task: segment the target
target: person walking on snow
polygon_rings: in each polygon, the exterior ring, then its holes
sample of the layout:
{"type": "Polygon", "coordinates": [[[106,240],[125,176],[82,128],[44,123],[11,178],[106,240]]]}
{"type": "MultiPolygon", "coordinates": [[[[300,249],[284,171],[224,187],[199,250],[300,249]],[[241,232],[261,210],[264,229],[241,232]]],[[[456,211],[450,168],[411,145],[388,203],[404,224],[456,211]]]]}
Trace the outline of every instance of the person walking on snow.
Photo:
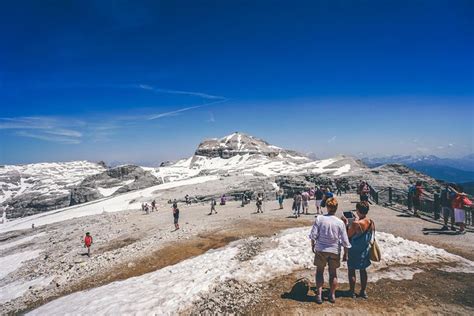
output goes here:
{"type": "Polygon", "coordinates": [[[87,254],[90,258],[90,248],[93,242],[93,239],[89,232],[86,232],[86,234],[84,238],[84,247],[87,248],[87,254]]]}
{"type": "Polygon", "coordinates": [[[156,210],[157,211],[158,211],[156,206],[156,202],[154,199],[151,203],[151,210],[152,212],[156,210]]]}
{"type": "Polygon", "coordinates": [[[212,215],[212,214],[214,211],[216,215],[217,214],[216,207],[216,201],[213,197],[211,200],[211,209],[209,214],[207,215],[212,215]]]}

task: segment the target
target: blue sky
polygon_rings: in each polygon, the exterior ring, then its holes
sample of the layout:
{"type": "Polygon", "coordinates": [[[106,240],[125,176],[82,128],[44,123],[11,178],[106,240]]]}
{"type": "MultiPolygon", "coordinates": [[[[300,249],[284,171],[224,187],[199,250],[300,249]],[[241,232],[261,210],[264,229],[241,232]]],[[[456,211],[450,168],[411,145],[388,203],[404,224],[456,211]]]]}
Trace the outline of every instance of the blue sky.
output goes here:
{"type": "Polygon", "coordinates": [[[474,2],[470,1],[17,1],[0,3],[0,163],[20,163],[84,159],[154,164],[191,155],[200,140],[241,131],[263,138],[277,145],[326,157],[340,153],[354,155],[423,154],[455,157],[473,153],[474,53],[474,2]]]}

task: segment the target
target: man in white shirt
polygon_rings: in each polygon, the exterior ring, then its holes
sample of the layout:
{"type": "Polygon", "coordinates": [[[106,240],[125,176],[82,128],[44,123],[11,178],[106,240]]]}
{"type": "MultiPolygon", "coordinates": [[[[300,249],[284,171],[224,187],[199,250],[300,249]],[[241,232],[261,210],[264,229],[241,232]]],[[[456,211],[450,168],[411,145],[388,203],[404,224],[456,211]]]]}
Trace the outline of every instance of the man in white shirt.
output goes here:
{"type": "Polygon", "coordinates": [[[326,264],[329,266],[330,290],[329,301],[335,304],[335,293],[337,286],[337,270],[340,266],[341,245],[345,248],[351,247],[344,222],[335,215],[338,205],[336,198],[330,198],[326,201],[326,205],[328,212],[326,215],[317,217],[311,231],[310,235],[312,250],[315,254],[314,263],[316,267],[316,283],[317,291],[316,302],[322,305],[322,289],[324,282],[324,277],[323,275],[326,264]]]}

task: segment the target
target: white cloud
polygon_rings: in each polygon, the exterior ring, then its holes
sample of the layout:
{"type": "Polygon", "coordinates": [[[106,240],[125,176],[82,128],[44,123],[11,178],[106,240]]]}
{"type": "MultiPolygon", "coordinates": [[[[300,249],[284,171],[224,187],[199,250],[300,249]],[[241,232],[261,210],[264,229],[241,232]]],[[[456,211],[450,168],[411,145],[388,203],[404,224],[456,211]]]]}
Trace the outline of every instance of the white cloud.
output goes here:
{"type": "Polygon", "coordinates": [[[330,138],[327,142],[328,143],[332,143],[336,140],[337,136],[334,136],[330,138]]]}
{"type": "Polygon", "coordinates": [[[48,135],[40,133],[37,134],[25,131],[17,131],[16,135],[24,137],[32,138],[47,141],[60,143],[67,144],[78,144],[82,141],[81,140],[77,138],[73,138],[62,136],[52,135],[48,135]]]}
{"type": "Polygon", "coordinates": [[[153,91],[159,93],[175,94],[182,95],[195,96],[200,97],[204,99],[221,100],[227,99],[225,97],[221,96],[213,95],[205,93],[179,90],[155,88],[149,85],[143,84],[139,84],[137,87],[141,89],[153,91]]]}

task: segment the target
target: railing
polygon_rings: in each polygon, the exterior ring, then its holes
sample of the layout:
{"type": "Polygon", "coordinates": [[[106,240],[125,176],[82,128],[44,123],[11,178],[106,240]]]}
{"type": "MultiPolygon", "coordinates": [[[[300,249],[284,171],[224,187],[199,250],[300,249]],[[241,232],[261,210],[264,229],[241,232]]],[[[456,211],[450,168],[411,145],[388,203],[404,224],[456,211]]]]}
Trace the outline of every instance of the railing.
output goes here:
{"type": "MultiPolygon", "coordinates": [[[[377,190],[369,185],[370,190],[369,195],[370,198],[374,203],[386,206],[394,206],[399,205],[406,206],[408,210],[413,210],[412,196],[406,191],[390,187],[381,188],[377,190]]],[[[442,208],[441,203],[441,198],[439,193],[429,194],[424,193],[422,197],[421,202],[421,208],[420,212],[427,216],[431,217],[436,220],[441,219],[441,212],[442,208]]],[[[474,226],[474,210],[471,208],[465,208],[466,219],[465,224],[470,226],[474,226]]],[[[468,198],[472,200],[472,196],[468,198]]]]}

